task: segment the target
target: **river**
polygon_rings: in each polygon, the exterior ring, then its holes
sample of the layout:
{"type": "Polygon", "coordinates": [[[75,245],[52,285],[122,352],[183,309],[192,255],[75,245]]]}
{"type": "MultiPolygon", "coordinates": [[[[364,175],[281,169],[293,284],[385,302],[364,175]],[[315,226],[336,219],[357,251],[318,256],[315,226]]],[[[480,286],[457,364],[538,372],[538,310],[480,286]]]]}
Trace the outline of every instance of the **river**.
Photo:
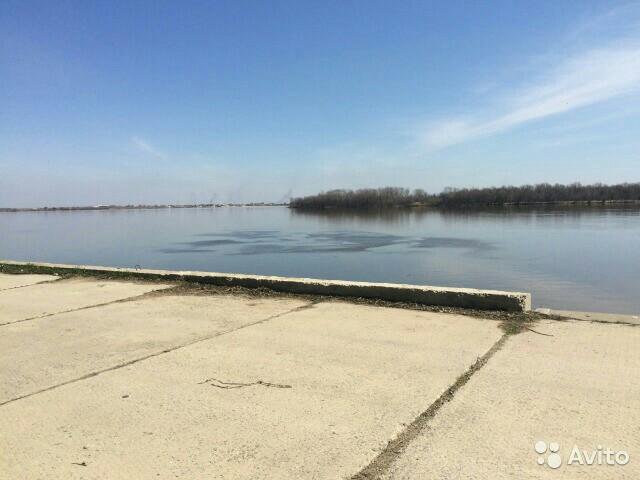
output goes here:
{"type": "Polygon", "coordinates": [[[640,310],[640,209],[619,207],[568,208],[564,207],[522,208],[458,211],[408,209],[374,213],[305,213],[282,207],[221,207],[217,208],[0,213],[0,259],[131,267],[211,271],[463,287],[531,292],[536,307],[638,314],[640,310]]]}

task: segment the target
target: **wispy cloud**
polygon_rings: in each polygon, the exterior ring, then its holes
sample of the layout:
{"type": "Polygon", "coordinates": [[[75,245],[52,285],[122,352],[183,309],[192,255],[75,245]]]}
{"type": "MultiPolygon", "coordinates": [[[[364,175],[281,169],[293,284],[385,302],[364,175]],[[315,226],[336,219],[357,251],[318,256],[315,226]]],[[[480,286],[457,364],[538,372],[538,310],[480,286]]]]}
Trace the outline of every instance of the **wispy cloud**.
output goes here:
{"type": "Polygon", "coordinates": [[[520,87],[501,100],[495,99],[489,112],[458,118],[440,119],[427,125],[419,134],[421,142],[431,149],[441,148],[505,132],[526,123],[557,115],[632,93],[640,92],[640,39],[629,39],[605,47],[595,48],[570,56],[552,66],[545,72],[539,74],[536,82],[520,87]]]}
{"type": "Polygon", "coordinates": [[[156,148],[149,142],[139,137],[135,136],[131,138],[132,144],[140,151],[147,154],[159,159],[166,159],[166,154],[156,148]]]}

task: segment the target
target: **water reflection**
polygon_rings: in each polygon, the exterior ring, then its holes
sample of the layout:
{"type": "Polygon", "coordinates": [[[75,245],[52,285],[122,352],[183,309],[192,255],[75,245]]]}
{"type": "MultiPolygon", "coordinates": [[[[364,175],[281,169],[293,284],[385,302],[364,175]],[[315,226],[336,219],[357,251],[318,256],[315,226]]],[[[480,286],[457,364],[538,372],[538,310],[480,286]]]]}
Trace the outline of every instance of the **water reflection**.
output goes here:
{"type": "Polygon", "coordinates": [[[640,210],[638,206],[623,205],[619,207],[603,206],[589,206],[579,205],[566,207],[555,205],[536,206],[475,207],[451,209],[427,207],[385,209],[381,210],[341,210],[337,209],[317,210],[310,210],[288,209],[292,217],[303,217],[314,218],[334,224],[360,222],[399,224],[430,217],[438,217],[444,220],[458,220],[483,221],[487,218],[498,221],[512,222],[517,221],[534,222],[541,218],[566,219],[584,219],[582,218],[609,216],[626,218],[640,215],[640,210]]]}
{"type": "Polygon", "coordinates": [[[418,248],[463,248],[479,250],[488,250],[494,248],[493,244],[475,239],[444,237],[427,237],[429,238],[424,238],[412,243],[412,246],[418,248]]]}
{"type": "Polygon", "coordinates": [[[288,209],[293,219],[300,218],[311,218],[335,225],[345,224],[350,225],[361,222],[365,223],[368,222],[393,224],[397,225],[405,223],[417,216],[424,216],[433,214],[435,210],[418,208],[413,209],[403,208],[396,209],[370,210],[355,211],[334,209],[320,210],[310,210],[288,209]]]}
{"type": "Polygon", "coordinates": [[[181,242],[181,244],[188,245],[195,247],[220,246],[218,245],[229,245],[242,243],[241,241],[226,239],[215,239],[213,240],[202,240],[186,242],[181,242]]]}
{"type": "Polygon", "coordinates": [[[220,232],[216,232],[202,233],[196,234],[196,236],[207,237],[233,237],[235,238],[252,240],[278,237],[282,233],[277,230],[235,230],[230,232],[224,233],[220,232]]]}
{"type": "Polygon", "coordinates": [[[363,252],[392,246],[404,249],[427,249],[448,248],[476,250],[474,251],[494,249],[494,244],[477,239],[449,237],[423,237],[362,231],[331,231],[312,233],[273,231],[266,232],[258,231],[235,231],[227,233],[217,233],[198,234],[194,236],[223,237],[236,237],[230,238],[179,242],[179,245],[186,245],[193,248],[162,248],[157,251],[167,254],[221,252],[234,255],[293,254],[343,252],[363,252]],[[237,246],[237,248],[213,249],[208,247],[222,247],[237,246]]]}

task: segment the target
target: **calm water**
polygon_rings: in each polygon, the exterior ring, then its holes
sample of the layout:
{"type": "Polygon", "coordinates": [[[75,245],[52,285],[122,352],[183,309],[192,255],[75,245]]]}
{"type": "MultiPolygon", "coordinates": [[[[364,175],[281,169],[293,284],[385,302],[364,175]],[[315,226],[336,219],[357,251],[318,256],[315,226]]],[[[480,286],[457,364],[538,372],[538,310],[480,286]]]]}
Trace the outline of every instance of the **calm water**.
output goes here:
{"type": "Polygon", "coordinates": [[[116,266],[198,270],[374,281],[526,291],[531,292],[535,306],[638,314],[640,310],[640,210],[628,208],[501,210],[447,213],[439,211],[399,211],[373,215],[297,213],[283,207],[113,211],[0,213],[0,258],[7,259],[116,266]]]}

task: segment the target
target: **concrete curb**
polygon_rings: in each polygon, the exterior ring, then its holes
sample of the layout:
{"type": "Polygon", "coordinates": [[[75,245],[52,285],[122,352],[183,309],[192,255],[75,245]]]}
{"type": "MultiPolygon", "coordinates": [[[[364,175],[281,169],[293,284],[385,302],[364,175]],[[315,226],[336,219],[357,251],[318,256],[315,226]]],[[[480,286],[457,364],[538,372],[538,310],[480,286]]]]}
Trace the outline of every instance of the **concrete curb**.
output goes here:
{"type": "Polygon", "coordinates": [[[127,277],[134,277],[151,280],[182,281],[223,286],[240,286],[250,288],[266,288],[276,291],[292,293],[355,297],[417,303],[427,305],[489,310],[516,311],[531,311],[531,297],[529,293],[413,285],[299,278],[190,271],[178,271],[120,268],[96,266],[20,262],[0,260],[0,272],[13,273],[31,273],[93,275],[103,275],[127,277]]]}

